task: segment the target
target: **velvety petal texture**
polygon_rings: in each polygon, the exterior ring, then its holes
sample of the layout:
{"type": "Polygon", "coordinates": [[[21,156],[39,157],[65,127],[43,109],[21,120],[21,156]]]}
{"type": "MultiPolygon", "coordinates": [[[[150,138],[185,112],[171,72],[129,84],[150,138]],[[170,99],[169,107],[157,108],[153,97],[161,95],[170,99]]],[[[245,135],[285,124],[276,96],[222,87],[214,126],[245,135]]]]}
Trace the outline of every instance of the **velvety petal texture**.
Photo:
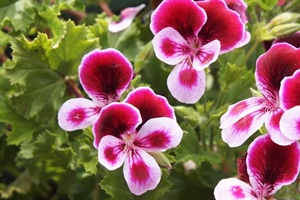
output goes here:
{"type": "Polygon", "coordinates": [[[280,189],[282,186],[290,184],[295,181],[298,175],[300,167],[300,152],[299,143],[295,142],[290,145],[284,146],[279,145],[273,142],[270,137],[269,134],[265,134],[256,138],[249,146],[248,153],[246,161],[250,182],[256,193],[259,199],[270,196],[280,189]]]}
{"type": "Polygon", "coordinates": [[[101,107],[90,100],[83,98],[73,98],[75,99],[70,99],[63,104],[58,113],[58,123],[61,128],[67,131],[72,131],[85,128],[93,124],[98,118],[100,113],[101,107]]]}
{"type": "Polygon", "coordinates": [[[151,118],[166,117],[174,119],[176,119],[175,113],[173,107],[168,103],[167,99],[163,96],[155,94],[153,90],[151,88],[147,87],[139,87],[129,93],[124,101],[124,102],[128,103],[132,105],[138,109],[140,113],[142,118],[142,122],[139,127],[138,129],[146,122],[151,118]]]}
{"type": "Polygon", "coordinates": [[[279,43],[272,46],[266,53],[262,55],[257,59],[255,76],[256,82],[257,87],[264,96],[271,101],[275,103],[279,104],[277,99],[279,94],[278,94],[281,85],[281,81],[287,76],[292,76],[296,70],[300,69],[300,50],[286,43],[279,43]]]}
{"type": "Polygon", "coordinates": [[[131,63],[128,60],[122,53],[115,49],[110,48],[103,50],[94,50],[84,56],[81,63],[79,67],[79,76],[81,84],[89,96],[94,102],[102,104],[107,104],[119,100],[121,95],[128,87],[133,76],[133,71],[131,63]]]}
{"type": "Polygon", "coordinates": [[[280,129],[283,135],[288,138],[295,141],[300,140],[300,114],[299,116],[300,110],[300,106],[296,106],[286,111],[285,112],[282,116],[280,122],[280,129]]]}
{"type": "Polygon", "coordinates": [[[114,102],[104,107],[101,111],[99,118],[93,127],[94,141],[94,147],[98,149],[99,142],[104,136],[109,135],[119,138],[121,138],[124,133],[128,133],[134,132],[137,127],[142,121],[139,110],[135,107],[129,104],[125,103],[120,103],[114,102]]]}
{"type": "Polygon", "coordinates": [[[185,62],[184,62],[175,66],[175,67],[172,71],[168,77],[167,81],[167,85],[172,95],[173,96],[179,101],[183,103],[192,104],[197,102],[201,97],[204,93],[205,89],[206,81],[205,71],[203,70],[199,71],[195,70],[192,66],[185,62]]]}
{"type": "Polygon", "coordinates": [[[217,185],[214,190],[214,195],[216,200],[257,200],[257,199],[254,192],[253,193],[253,188],[248,184],[236,178],[229,178],[227,179],[222,179],[217,185]]]}
{"type": "Polygon", "coordinates": [[[233,50],[239,43],[244,38],[245,32],[245,27],[243,22],[242,22],[238,13],[229,9],[226,5],[224,1],[218,0],[210,1],[197,1],[198,6],[204,9],[207,16],[207,20],[201,29],[198,35],[202,40],[204,44],[208,43],[214,40],[220,41],[221,45],[220,54],[233,50]],[[231,33],[234,29],[234,34],[231,33]]]}
{"type": "Polygon", "coordinates": [[[109,23],[108,29],[109,31],[115,33],[124,30],[130,26],[136,16],[145,6],[145,4],[141,4],[141,5],[135,7],[131,7],[125,8],[125,9],[121,11],[120,16],[120,20],[117,22],[113,22],[109,23]]]}
{"type": "Polygon", "coordinates": [[[187,42],[176,30],[170,27],[167,27],[162,30],[158,33],[156,34],[152,42],[153,42],[153,47],[157,58],[170,65],[175,65],[179,63],[185,59],[189,57],[191,50],[188,43],[187,42]]]}
{"type": "Polygon", "coordinates": [[[131,192],[136,195],[140,195],[144,193],[149,190],[152,190],[156,188],[160,180],[161,176],[161,172],[160,168],[154,158],[148,154],[144,151],[138,148],[137,148],[133,151],[132,151],[127,155],[132,155],[126,157],[123,170],[124,176],[125,179],[131,192]]]}
{"type": "Polygon", "coordinates": [[[183,134],[182,130],[181,129],[175,120],[170,118],[164,117],[160,117],[158,118],[154,118],[147,121],[141,128],[138,132],[135,139],[135,143],[140,147],[147,151],[147,152],[164,151],[168,149],[176,147],[180,142],[182,138],[183,134]]]}
{"type": "Polygon", "coordinates": [[[296,71],[295,72],[292,76],[286,77],[282,80],[281,84],[281,88],[279,92],[280,96],[280,105],[285,109],[289,109],[295,106],[296,106],[300,105],[300,69],[296,71]]]}
{"type": "Polygon", "coordinates": [[[170,27],[176,30],[185,38],[193,36],[197,34],[206,21],[207,19],[206,15],[204,10],[198,6],[194,1],[188,0],[164,0],[154,11],[151,17],[150,29],[154,35],[156,34],[166,27],[170,27]]]}

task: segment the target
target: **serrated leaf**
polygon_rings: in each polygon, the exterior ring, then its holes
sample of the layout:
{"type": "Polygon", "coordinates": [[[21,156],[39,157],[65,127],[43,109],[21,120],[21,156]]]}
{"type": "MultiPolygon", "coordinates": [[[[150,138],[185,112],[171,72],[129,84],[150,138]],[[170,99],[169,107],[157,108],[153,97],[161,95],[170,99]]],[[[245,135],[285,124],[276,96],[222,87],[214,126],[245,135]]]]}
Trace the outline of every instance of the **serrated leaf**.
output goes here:
{"type": "MultiPolygon", "coordinates": [[[[11,4],[9,4],[3,7],[0,7],[0,23],[2,23],[6,20],[10,21],[16,31],[20,31],[19,30],[24,32],[30,28],[30,25],[34,23],[35,13],[34,9],[34,5],[31,1],[27,0],[21,0],[11,4]]],[[[3,6],[4,5],[6,3],[1,1],[3,6]]]]}
{"type": "Polygon", "coordinates": [[[49,63],[52,69],[63,75],[77,75],[78,71],[78,67],[83,56],[87,53],[94,49],[99,47],[97,38],[92,38],[92,35],[87,27],[83,26],[75,26],[74,22],[68,20],[65,25],[65,34],[61,41],[59,42],[58,47],[55,48],[48,53],[49,63]]]}
{"type": "Polygon", "coordinates": [[[105,13],[101,13],[103,14],[97,15],[97,18],[95,20],[95,24],[91,26],[89,26],[89,28],[94,35],[99,38],[100,42],[102,48],[108,48],[110,47],[108,43],[108,23],[106,19],[106,17],[107,17],[105,13]]]}
{"type": "Polygon", "coordinates": [[[27,142],[31,141],[33,133],[39,129],[38,124],[35,123],[31,121],[25,119],[16,113],[16,111],[11,107],[6,99],[1,95],[0,96],[0,122],[3,122],[11,125],[12,126],[12,130],[11,131],[7,133],[7,143],[10,145],[18,145],[22,142],[28,141],[27,142]]]}
{"type": "Polygon", "coordinates": [[[97,154],[98,154],[97,150],[93,149],[92,148],[92,147],[87,145],[83,145],[82,147],[81,145],[79,152],[79,156],[78,163],[83,165],[85,169],[86,172],[91,172],[89,173],[95,174],[97,173],[98,159],[96,158],[98,158],[97,154]]]}

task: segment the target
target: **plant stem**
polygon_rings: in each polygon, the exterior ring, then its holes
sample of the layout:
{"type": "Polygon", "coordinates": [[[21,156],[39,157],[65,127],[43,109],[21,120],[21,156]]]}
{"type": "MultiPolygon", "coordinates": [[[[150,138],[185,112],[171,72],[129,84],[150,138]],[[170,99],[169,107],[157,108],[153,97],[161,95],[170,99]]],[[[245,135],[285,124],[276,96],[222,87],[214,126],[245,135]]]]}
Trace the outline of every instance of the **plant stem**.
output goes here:
{"type": "Polygon", "coordinates": [[[252,46],[245,56],[243,61],[245,64],[254,52],[258,46],[261,42],[261,41],[257,39],[258,40],[255,40],[254,44],[252,46]]]}
{"type": "Polygon", "coordinates": [[[78,98],[83,98],[84,96],[79,89],[75,83],[71,78],[67,78],[66,77],[65,82],[67,86],[67,89],[78,98]]]}
{"type": "Polygon", "coordinates": [[[98,4],[103,11],[105,12],[108,17],[112,17],[113,15],[113,13],[108,5],[105,1],[101,0],[99,0],[98,3],[98,4]]]}

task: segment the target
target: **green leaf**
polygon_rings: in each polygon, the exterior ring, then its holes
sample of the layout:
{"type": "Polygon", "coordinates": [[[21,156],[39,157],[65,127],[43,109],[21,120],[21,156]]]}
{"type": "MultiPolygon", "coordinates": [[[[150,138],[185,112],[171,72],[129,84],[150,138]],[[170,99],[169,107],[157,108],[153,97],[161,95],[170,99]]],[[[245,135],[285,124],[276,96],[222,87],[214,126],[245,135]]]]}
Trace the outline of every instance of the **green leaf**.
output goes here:
{"type": "Polygon", "coordinates": [[[86,144],[80,147],[78,163],[83,165],[85,169],[86,172],[91,172],[89,173],[96,174],[97,172],[97,167],[99,163],[97,158],[98,158],[97,154],[98,154],[97,150],[92,147],[89,145],[86,144]]]}
{"type": "Polygon", "coordinates": [[[39,125],[29,120],[24,119],[23,117],[17,114],[15,110],[11,107],[6,99],[1,95],[0,96],[0,122],[3,122],[11,125],[12,129],[10,132],[7,132],[7,143],[10,145],[18,145],[22,142],[27,142],[31,141],[33,133],[39,129],[39,125]]]}
{"type": "Polygon", "coordinates": [[[20,31],[19,30],[24,32],[29,29],[31,24],[33,24],[35,16],[34,5],[30,0],[20,0],[12,4],[8,4],[6,2],[2,2],[1,4],[3,5],[7,4],[6,6],[4,7],[0,7],[0,20],[1,26],[4,21],[10,21],[16,31],[20,31]]]}
{"type": "Polygon", "coordinates": [[[49,59],[49,63],[52,69],[63,75],[77,75],[78,71],[78,67],[83,56],[87,53],[94,49],[99,47],[97,38],[92,38],[92,35],[87,27],[83,26],[75,26],[74,22],[68,20],[65,24],[65,34],[61,41],[59,42],[58,47],[55,48],[48,53],[47,56],[49,59]]]}
{"type": "Polygon", "coordinates": [[[102,48],[108,48],[110,47],[108,43],[108,23],[106,17],[107,17],[105,13],[103,13],[99,15],[98,14],[96,18],[95,17],[95,21],[94,25],[90,26],[89,27],[90,30],[94,35],[95,36],[99,38],[100,42],[102,48]]]}

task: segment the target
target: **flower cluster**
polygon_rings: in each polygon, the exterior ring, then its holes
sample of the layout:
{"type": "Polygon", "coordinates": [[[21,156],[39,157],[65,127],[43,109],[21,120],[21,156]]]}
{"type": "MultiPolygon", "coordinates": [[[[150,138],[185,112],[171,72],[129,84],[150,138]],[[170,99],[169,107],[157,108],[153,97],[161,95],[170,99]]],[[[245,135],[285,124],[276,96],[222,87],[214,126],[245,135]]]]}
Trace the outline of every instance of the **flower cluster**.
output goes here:
{"type": "Polygon", "coordinates": [[[241,3],[233,4],[229,1],[227,6],[226,1],[216,0],[199,1],[195,2],[191,0],[164,0],[152,14],[151,19],[150,28],[154,35],[153,46],[156,55],[159,59],[167,64],[175,66],[167,80],[168,87],[172,95],[179,101],[185,103],[194,103],[198,101],[204,93],[205,89],[205,73],[204,69],[208,67],[211,63],[215,62],[219,55],[230,51],[235,48],[243,46],[249,41],[250,37],[249,33],[245,31],[245,25],[246,19],[244,15],[241,15],[236,11],[242,11],[246,9],[246,5],[241,3]],[[234,8],[238,10],[234,11],[229,8],[230,5],[239,5],[234,8]]]}
{"type": "Polygon", "coordinates": [[[176,121],[174,110],[169,104],[165,97],[155,94],[149,87],[142,87],[132,90],[123,101],[119,102],[123,93],[128,87],[133,76],[133,71],[130,62],[118,51],[114,49],[108,49],[104,50],[95,50],[85,55],[79,68],[79,77],[81,85],[92,100],[81,98],[70,99],[63,104],[59,112],[58,117],[59,125],[65,130],[70,131],[85,128],[92,125],[94,137],[94,146],[98,151],[98,161],[109,170],[113,170],[118,168],[124,164],[123,170],[125,179],[131,192],[137,195],[141,195],[147,191],[156,188],[160,180],[161,174],[160,167],[150,153],[163,151],[175,147],[180,143],[183,133],[176,121]]]}

